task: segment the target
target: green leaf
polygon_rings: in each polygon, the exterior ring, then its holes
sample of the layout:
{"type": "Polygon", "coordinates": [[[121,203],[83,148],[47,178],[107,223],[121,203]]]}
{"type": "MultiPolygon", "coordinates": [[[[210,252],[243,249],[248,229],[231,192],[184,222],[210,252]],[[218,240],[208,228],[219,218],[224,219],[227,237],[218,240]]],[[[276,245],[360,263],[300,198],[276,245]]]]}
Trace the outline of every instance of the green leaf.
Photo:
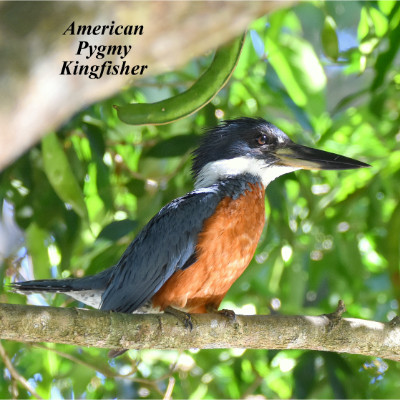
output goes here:
{"type": "Polygon", "coordinates": [[[332,388],[335,398],[344,399],[348,397],[347,392],[348,390],[345,385],[345,380],[340,378],[338,372],[342,372],[344,376],[350,375],[351,378],[352,372],[347,363],[344,359],[342,355],[337,354],[333,353],[321,353],[322,357],[323,357],[325,362],[325,366],[330,384],[332,388]]]}
{"type": "Polygon", "coordinates": [[[221,47],[217,50],[214,58],[210,66],[205,72],[188,90],[173,97],[154,103],[131,104],[124,106],[113,106],[117,109],[118,116],[123,122],[134,125],[153,124],[164,124],[179,120],[194,113],[202,108],[211,101],[229,80],[238,62],[246,35],[244,34],[229,43],[221,47]]]}
{"type": "Polygon", "coordinates": [[[112,241],[116,241],[122,237],[132,232],[138,225],[136,221],[128,219],[124,219],[126,220],[114,221],[112,222],[103,229],[98,236],[98,239],[107,239],[112,241]]]}
{"type": "Polygon", "coordinates": [[[398,298],[400,297],[400,289],[398,283],[398,278],[400,275],[400,252],[399,248],[400,240],[400,201],[393,211],[388,223],[387,230],[388,228],[387,240],[385,243],[384,251],[388,262],[388,266],[393,284],[394,289],[397,294],[398,298]]]}
{"type": "Polygon", "coordinates": [[[48,229],[50,231],[54,225],[59,219],[63,218],[64,214],[66,211],[64,204],[56,194],[45,173],[40,168],[34,168],[32,171],[33,181],[34,183],[32,189],[32,204],[34,212],[34,221],[42,228],[48,229]]]}
{"type": "Polygon", "coordinates": [[[372,83],[371,88],[372,92],[376,90],[383,85],[386,76],[388,71],[396,57],[398,53],[400,46],[400,39],[399,41],[400,33],[400,24],[389,34],[389,46],[386,51],[382,52],[377,59],[375,65],[376,76],[372,83]]]}
{"type": "Polygon", "coordinates": [[[103,158],[106,148],[106,144],[103,136],[104,132],[100,127],[94,124],[86,123],[81,126],[89,141],[92,157],[92,159],[96,165],[96,176],[91,178],[95,179],[97,191],[99,196],[102,200],[106,209],[111,211],[113,208],[113,194],[110,179],[110,173],[109,169],[105,164],[103,158]]]}
{"type": "Polygon", "coordinates": [[[323,49],[326,56],[334,60],[337,60],[339,53],[339,48],[338,39],[336,31],[337,27],[335,22],[331,16],[326,16],[324,23],[324,26],[322,32],[322,37],[321,37],[323,49]]]}
{"type": "Polygon", "coordinates": [[[360,14],[360,22],[359,20],[357,35],[360,42],[368,35],[370,29],[369,22],[368,12],[366,7],[362,7],[360,14]]]}
{"type": "Polygon", "coordinates": [[[103,130],[98,126],[93,124],[85,123],[82,128],[89,140],[92,153],[96,154],[101,160],[105,152],[106,146],[103,135],[103,130]]]}
{"type": "Polygon", "coordinates": [[[29,254],[32,258],[35,274],[36,279],[44,278],[48,278],[49,271],[51,266],[48,254],[48,243],[50,240],[50,236],[49,232],[41,228],[33,221],[26,230],[26,242],[29,254]]]}
{"type": "Polygon", "coordinates": [[[145,156],[148,157],[162,158],[183,156],[183,155],[198,144],[199,138],[197,135],[179,135],[159,142],[148,151],[146,152],[145,156]]]}
{"type": "Polygon", "coordinates": [[[145,195],[146,191],[146,185],[145,181],[140,179],[134,178],[132,178],[125,186],[127,187],[130,193],[137,197],[141,197],[145,195]]]}
{"type": "Polygon", "coordinates": [[[293,376],[295,382],[293,392],[293,398],[302,399],[309,398],[313,388],[316,379],[315,360],[317,353],[311,352],[305,352],[299,357],[298,362],[296,366],[293,371],[293,376]]]}
{"type": "Polygon", "coordinates": [[[324,92],[327,81],[324,70],[311,45],[301,38],[290,35],[280,35],[278,38],[268,37],[267,43],[267,47],[270,53],[269,60],[275,71],[290,97],[297,106],[301,108],[305,108],[308,112],[310,117],[318,117],[325,109],[325,97],[324,92]]]}
{"type": "Polygon", "coordinates": [[[379,37],[383,37],[386,33],[388,28],[388,21],[386,17],[378,10],[372,7],[369,9],[370,15],[370,17],[374,25],[375,34],[379,37]]]}
{"type": "Polygon", "coordinates": [[[379,8],[385,15],[389,15],[392,10],[396,4],[396,0],[378,0],[378,4],[379,8]]]}
{"type": "Polygon", "coordinates": [[[83,193],[73,173],[67,157],[58,138],[55,133],[51,133],[42,138],[42,153],[44,170],[52,186],[59,197],[66,203],[70,204],[71,206],[77,214],[88,221],[88,215],[83,193]]]}

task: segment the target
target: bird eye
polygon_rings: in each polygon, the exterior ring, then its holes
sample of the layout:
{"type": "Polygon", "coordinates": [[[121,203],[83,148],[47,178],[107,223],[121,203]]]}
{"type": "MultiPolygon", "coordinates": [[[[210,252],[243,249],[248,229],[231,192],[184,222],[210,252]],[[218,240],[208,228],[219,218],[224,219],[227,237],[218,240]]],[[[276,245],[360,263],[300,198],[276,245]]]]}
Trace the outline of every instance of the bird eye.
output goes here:
{"type": "Polygon", "coordinates": [[[267,135],[263,134],[258,137],[257,141],[259,145],[264,145],[268,143],[269,141],[269,139],[267,135]]]}

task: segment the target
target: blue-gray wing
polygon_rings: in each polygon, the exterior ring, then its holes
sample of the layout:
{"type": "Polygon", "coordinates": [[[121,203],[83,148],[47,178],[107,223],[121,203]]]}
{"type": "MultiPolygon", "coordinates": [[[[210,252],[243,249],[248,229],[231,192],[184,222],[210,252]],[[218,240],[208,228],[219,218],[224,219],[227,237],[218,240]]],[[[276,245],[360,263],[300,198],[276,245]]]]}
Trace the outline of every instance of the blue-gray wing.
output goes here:
{"type": "Polygon", "coordinates": [[[129,246],[114,269],[107,287],[102,297],[101,309],[130,313],[137,309],[149,300],[171,276],[176,270],[188,268],[196,259],[195,250],[198,235],[202,228],[204,221],[213,214],[222,196],[216,188],[211,187],[204,189],[196,190],[184,196],[173,201],[164,207],[144,228],[129,246]]]}

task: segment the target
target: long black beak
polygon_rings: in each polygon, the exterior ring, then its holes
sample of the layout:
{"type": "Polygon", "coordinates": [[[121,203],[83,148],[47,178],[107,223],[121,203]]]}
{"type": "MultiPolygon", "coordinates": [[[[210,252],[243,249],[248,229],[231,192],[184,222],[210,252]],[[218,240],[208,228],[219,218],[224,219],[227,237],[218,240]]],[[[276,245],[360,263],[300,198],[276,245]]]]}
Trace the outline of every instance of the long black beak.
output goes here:
{"type": "Polygon", "coordinates": [[[281,165],[304,169],[317,170],[336,170],[353,169],[366,167],[370,167],[370,165],[360,161],[343,156],[337,154],[315,149],[293,143],[289,143],[283,148],[278,149],[274,152],[277,159],[276,165],[281,165]]]}

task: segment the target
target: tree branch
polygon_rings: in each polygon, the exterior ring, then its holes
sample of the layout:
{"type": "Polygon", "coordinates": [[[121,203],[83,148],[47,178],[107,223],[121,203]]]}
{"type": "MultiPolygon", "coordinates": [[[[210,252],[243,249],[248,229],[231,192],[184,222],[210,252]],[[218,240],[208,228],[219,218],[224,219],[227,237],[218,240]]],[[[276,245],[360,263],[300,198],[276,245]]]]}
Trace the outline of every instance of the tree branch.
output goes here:
{"type": "Polygon", "coordinates": [[[400,322],[398,317],[388,323],[349,318],[340,318],[340,310],[332,314],[317,316],[299,316],[267,315],[237,316],[235,322],[220,314],[192,314],[193,330],[187,330],[175,316],[164,314],[137,314],[133,315],[72,308],[61,308],[0,304],[0,338],[22,342],[48,342],[114,349],[125,348],[143,349],[150,348],[156,349],[223,348],[288,349],[303,349],[340,352],[376,356],[400,362],[400,322]]]}

